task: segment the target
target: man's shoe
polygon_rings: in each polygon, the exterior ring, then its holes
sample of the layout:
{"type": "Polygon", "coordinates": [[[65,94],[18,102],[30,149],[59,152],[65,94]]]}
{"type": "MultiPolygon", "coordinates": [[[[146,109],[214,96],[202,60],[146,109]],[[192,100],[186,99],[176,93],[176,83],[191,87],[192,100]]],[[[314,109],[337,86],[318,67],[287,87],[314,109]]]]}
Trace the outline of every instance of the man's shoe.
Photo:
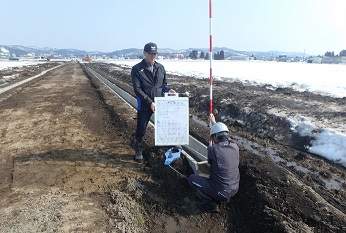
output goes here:
{"type": "Polygon", "coordinates": [[[143,156],[141,155],[139,156],[135,156],[134,159],[136,162],[142,162],[143,160],[143,156]]]}
{"type": "Polygon", "coordinates": [[[142,163],[143,162],[143,158],[140,158],[134,157],[133,160],[138,163],[142,163]]]}
{"type": "Polygon", "coordinates": [[[217,203],[213,202],[208,202],[203,204],[202,204],[198,206],[201,211],[206,212],[211,212],[215,213],[219,212],[218,205],[217,203]]]}
{"type": "Polygon", "coordinates": [[[137,162],[141,162],[143,161],[142,148],[143,147],[137,147],[135,153],[134,161],[135,160],[137,162]]]}

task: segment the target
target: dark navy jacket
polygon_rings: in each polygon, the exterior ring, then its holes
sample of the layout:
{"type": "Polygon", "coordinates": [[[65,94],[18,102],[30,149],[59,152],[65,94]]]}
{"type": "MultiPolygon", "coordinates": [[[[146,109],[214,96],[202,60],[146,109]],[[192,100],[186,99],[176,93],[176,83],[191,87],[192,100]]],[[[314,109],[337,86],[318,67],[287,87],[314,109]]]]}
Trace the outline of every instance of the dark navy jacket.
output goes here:
{"type": "Polygon", "coordinates": [[[148,64],[144,58],[141,62],[132,67],[131,74],[133,87],[135,92],[138,106],[137,107],[138,110],[151,110],[150,106],[153,101],[154,103],[154,97],[160,97],[164,96],[164,92],[168,92],[170,90],[167,88],[166,77],[166,73],[163,65],[155,61],[153,69],[153,72],[151,72],[148,64]]]}
{"type": "Polygon", "coordinates": [[[215,189],[229,191],[227,192],[238,190],[239,186],[240,175],[238,165],[239,167],[239,149],[236,143],[235,143],[230,139],[226,140],[218,142],[218,143],[208,147],[208,162],[210,165],[210,180],[212,185],[215,189]]]}

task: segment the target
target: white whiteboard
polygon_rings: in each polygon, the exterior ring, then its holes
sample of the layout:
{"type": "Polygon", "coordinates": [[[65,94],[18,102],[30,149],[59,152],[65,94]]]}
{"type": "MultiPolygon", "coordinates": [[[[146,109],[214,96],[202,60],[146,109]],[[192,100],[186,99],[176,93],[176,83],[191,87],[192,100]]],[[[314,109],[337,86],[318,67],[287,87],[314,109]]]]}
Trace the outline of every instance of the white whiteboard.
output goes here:
{"type": "Polygon", "coordinates": [[[189,106],[188,97],[178,97],[176,94],[175,96],[155,97],[154,101],[156,105],[155,116],[155,145],[160,146],[189,145],[189,106]]]}

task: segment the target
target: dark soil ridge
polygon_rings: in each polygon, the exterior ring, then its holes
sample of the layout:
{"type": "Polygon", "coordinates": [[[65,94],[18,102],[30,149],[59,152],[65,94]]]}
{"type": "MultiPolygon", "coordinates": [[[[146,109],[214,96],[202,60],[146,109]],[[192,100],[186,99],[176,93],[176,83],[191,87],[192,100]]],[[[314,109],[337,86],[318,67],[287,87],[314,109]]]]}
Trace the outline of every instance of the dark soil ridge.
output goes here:
{"type": "Polygon", "coordinates": [[[0,86],[4,87],[18,82],[24,79],[32,77],[42,72],[43,71],[59,65],[61,63],[54,63],[56,62],[48,63],[44,63],[30,66],[26,67],[13,67],[6,69],[0,71],[0,86]]]}
{"type": "MultiPolygon", "coordinates": [[[[319,177],[307,174],[291,169],[291,170],[275,165],[268,156],[260,157],[241,147],[242,158],[240,167],[242,178],[239,194],[223,207],[229,218],[229,229],[237,229],[241,232],[251,232],[251,229],[258,229],[258,232],[270,231],[277,232],[290,232],[299,229],[306,233],[313,229],[318,229],[318,231],[337,232],[344,230],[345,221],[345,192],[341,190],[328,190],[320,183],[320,187],[316,187],[315,182],[320,182],[319,177]],[[255,220],[249,221],[250,216],[255,220]]],[[[283,155],[297,162],[297,158],[308,160],[310,165],[318,165],[317,168],[326,169],[327,176],[337,174],[345,179],[345,169],[306,152],[297,145],[298,151],[284,140],[288,137],[285,133],[288,129],[288,123],[283,119],[269,116],[260,111],[251,113],[249,119],[254,119],[246,126],[240,123],[248,118],[240,118],[238,123],[232,124],[229,120],[224,121],[229,124],[233,133],[250,138],[267,146],[274,145],[280,149],[285,150],[283,155]],[[260,131],[259,129],[266,129],[264,122],[273,127],[268,127],[267,134],[265,130],[260,131]],[[283,135],[280,143],[278,135],[283,135]],[[290,150],[294,152],[286,152],[290,150]]],[[[198,80],[185,76],[182,83],[182,77],[169,76],[169,80],[172,85],[180,83],[176,90],[180,93],[190,92],[190,111],[205,120],[208,110],[204,107],[208,101],[201,93],[205,92],[208,84],[207,80],[198,80]]],[[[131,80],[128,70],[109,64],[91,64],[96,68],[104,73],[118,85],[132,94],[131,80]]],[[[239,116],[240,105],[235,105],[236,102],[227,105],[221,99],[226,97],[216,94],[214,105],[221,116],[223,112],[233,116],[239,116]]],[[[202,139],[207,142],[208,129],[199,125],[194,125],[191,130],[202,139]]],[[[257,99],[247,94],[240,104],[246,103],[251,104],[251,100],[257,99]]],[[[223,83],[218,86],[234,86],[234,83],[227,84],[223,83]]],[[[291,141],[300,141],[299,137],[291,137],[291,141]]],[[[227,97],[235,95],[232,88],[227,97]]],[[[239,84],[239,90],[248,88],[239,84]]],[[[341,105],[345,99],[339,99],[341,105]]],[[[215,94],[219,93],[216,86],[215,94]]],[[[282,90],[286,93],[291,90],[282,90]]],[[[267,88],[257,87],[261,90],[267,88]]],[[[262,104],[256,106],[266,106],[262,104]]],[[[316,98],[325,98],[314,96],[316,98]]]]}

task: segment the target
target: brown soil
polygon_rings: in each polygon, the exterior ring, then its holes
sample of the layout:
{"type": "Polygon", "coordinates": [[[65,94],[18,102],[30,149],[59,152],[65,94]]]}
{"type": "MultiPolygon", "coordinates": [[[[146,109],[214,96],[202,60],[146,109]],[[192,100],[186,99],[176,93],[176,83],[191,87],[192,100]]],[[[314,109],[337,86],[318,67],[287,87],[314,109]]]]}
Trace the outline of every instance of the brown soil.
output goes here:
{"type": "MultiPolygon", "coordinates": [[[[310,141],[293,133],[287,120],[267,113],[273,109],[316,118],[324,125],[344,124],[346,100],[320,96],[309,93],[300,93],[287,89],[272,90],[264,87],[222,82],[215,83],[214,105],[217,118],[227,123],[240,147],[241,157],[240,171],[241,175],[240,191],[230,201],[221,205],[219,213],[201,213],[197,207],[198,201],[186,180],[164,165],[163,153],[168,149],[154,147],[154,129],[149,125],[145,140],[145,162],[140,164],[133,161],[132,134],[135,130],[136,112],[99,81],[86,73],[78,63],[68,63],[23,86],[11,90],[0,95],[0,193],[0,232],[243,232],[346,232],[346,215],[345,168],[307,152],[305,147],[310,141]]],[[[209,128],[202,123],[208,119],[208,81],[189,77],[168,76],[169,82],[180,93],[189,92],[191,120],[189,132],[207,145],[209,128]]],[[[133,93],[128,69],[109,64],[90,63],[92,67],[126,90],[133,93]]],[[[173,165],[186,176],[191,172],[182,158],[173,165]]],[[[51,67],[41,65],[43,70],[51,67]]]]}

